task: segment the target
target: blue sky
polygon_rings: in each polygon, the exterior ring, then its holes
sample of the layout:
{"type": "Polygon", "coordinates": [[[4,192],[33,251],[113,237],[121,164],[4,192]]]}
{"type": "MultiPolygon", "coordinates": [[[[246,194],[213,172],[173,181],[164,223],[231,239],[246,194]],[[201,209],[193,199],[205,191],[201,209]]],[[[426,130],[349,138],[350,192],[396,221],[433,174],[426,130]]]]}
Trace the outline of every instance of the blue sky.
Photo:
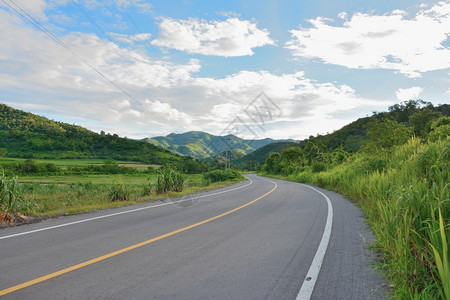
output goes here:
{"type": "Polygon", "coordinates": [[[57,120],[81,125],[97,132],[101,130],[133,138],[141,138],[191,130],[201,130],[216,134],[236,133],[247,138],[302,138],[334,131],[350,122],[401,101],[420,98],[435,104],[450,103],[450,1],[418,1],[414,0],[368,1],[345,0],[339,1],[210,1],[82,0],[0,0],[0,102],[57,120]]]}

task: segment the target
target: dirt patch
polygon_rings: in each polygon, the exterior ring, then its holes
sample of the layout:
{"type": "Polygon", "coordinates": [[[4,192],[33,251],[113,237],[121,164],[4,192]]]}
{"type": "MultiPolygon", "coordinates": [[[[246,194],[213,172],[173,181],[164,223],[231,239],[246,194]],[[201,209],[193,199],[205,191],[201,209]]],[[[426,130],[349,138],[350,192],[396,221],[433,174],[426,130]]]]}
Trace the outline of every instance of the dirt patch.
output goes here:
{"type": "Polygon", "coordinates": [[[8,214],[2,211],[0,211],[0,226],[9,226],[14,224],[14,219],[8,214]]]}
{"type": "Polygon", "coordinates": [[[18,213],[11,215],[2,211],[0,211],[0,228],[13,226],[27,224],[33,223],[37,222],[41,220],[41,218],[37,217],[26,216],[18,213]]]}
{"type": "Polygon", "coordinates": [[[136,167],[134,168],[144,167],[142,168],[148,167],[159,168],[160,166],[161,165],[145,164],[129,164],[126,163],[122,164],[118,164],[118,166],[127,167],[136,167]]]}

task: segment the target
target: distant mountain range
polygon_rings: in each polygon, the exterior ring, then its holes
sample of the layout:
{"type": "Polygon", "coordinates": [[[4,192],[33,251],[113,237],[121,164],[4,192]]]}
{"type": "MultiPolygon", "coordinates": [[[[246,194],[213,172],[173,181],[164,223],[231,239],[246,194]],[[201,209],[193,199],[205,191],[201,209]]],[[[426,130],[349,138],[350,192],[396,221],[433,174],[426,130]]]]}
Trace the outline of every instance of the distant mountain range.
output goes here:
{"type": "Polygon", "coordinates": [[[296,142],[293,140],[276,140],[269,138],[256,140],[240,138],[234,135],[218,136],[199,131],[192,131],[179,134],[172,133],[166,136],[161,136],[143,139],[144,140],[157,146],[162,147],[178,154],[190,156],[197,158],[207,158],[216,156],[227,150],[234,151],[243,155],[248,154],[266,145],[276,142],[296,142]]]}

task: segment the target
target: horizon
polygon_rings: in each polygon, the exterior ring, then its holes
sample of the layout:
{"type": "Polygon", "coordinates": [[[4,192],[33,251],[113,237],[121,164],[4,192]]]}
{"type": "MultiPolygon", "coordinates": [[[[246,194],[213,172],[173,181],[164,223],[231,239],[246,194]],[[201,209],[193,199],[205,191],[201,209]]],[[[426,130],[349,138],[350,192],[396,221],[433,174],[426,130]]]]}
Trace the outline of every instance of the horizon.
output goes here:
{"type": "Polygon", "coordinates": [[[3,104],[58,121],[81,126],[98,133],[102,131],[134,139],[139,139],[198,131],[220,136],[231,134],[247,139],[293,139],[298,141],[313,136],[330,133],[373,112],[386,111],[390,105],[409,100],[422,99],[435,105],[450,103],[450,1],[403,0],[353,4],[345,0],[333,2],[322,0],[311,3],[288,2],[282,5],[274,1],[229,1],[225,3],[194,1],[189,2],[129,0],[98,2],[87,1],[1,0],[0,7],[1,40],[0,53],[0,88],[3,104]]]}

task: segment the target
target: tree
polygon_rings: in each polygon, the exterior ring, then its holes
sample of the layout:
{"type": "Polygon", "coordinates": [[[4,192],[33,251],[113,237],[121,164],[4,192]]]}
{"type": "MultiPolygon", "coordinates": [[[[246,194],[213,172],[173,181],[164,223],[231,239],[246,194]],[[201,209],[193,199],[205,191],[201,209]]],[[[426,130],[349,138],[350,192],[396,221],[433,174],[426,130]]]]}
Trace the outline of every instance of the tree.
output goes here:
{"type": "Polygon", "coordinates": [[[284,174],[289,174],[293,172],[297,169],[304,166],[306,164],[306,160],[305,155],[302,149],[298,146],[292,146],[282,151],[280,159],[281,159],[280,165],[284,174]]]}
{"type": "Polygon", "coordinates": [[[393,114],[394,118],[400,122],[404,123],[408,122],[410,116],[424,107],[430,108],[434,108],[433,107],[432,103],[423,101],[424,100],[418,99],[420,100],[411,100],[402,102],[402,103],[391,106],[388,109],[391,114],[393,114]]]}
{"type": "Polygon", "coordinates": [[[413,128],[414,133],[416,136],[423,137],[430,132],[432,122],[438,119],[441,115],[442,114],[438,112],[434,112],[429,108],[425,108],[413,114],[409,117],[409,121],[413,128]]]}
{"type": "Polygon", "coordinates": [[[431,129],[429,136],[429,139],[432,141],[449,139],[450,135],[450,117],[445,116],[438,119],[438,120],[434,122],[430,125],[431,129]]]}
{"type": "Polygon", "coordinates": [[[269,155],[265,162],[265,167],[264,165],[265,171],[266,171],[270,173],[277,173],[280,171],[280,167],[279,164],[281,159],[281,155],[279,153],[275,152],[274,152],[269,155]]]}
{"type": "Polygon", "coordinates": [[[366,143],[363,148],[367,151],[379,150],[383,149],[388,149],[394,146],[404,144],[410,138],[412,134],[411,130],[401,123],[386,118],[382,120],[374,120],[366,125],[366,143]]]}

